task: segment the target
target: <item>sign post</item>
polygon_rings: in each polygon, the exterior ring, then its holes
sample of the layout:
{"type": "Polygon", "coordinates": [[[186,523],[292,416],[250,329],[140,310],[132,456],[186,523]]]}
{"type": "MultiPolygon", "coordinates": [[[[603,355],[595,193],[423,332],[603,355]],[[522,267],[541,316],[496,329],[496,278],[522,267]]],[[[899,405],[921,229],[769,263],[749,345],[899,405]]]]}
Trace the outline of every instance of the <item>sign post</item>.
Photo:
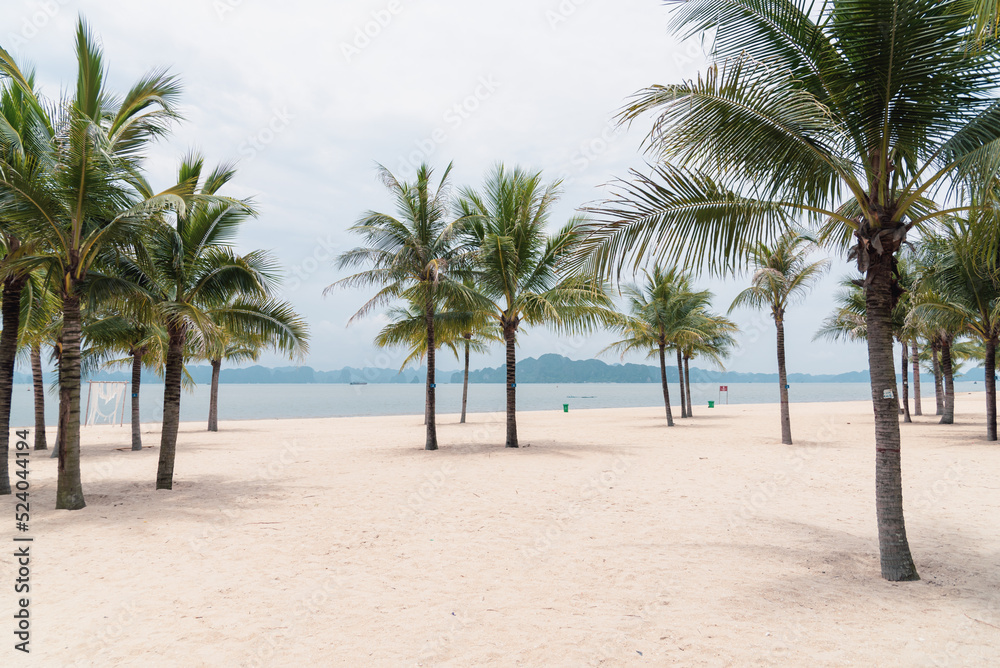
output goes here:
{"type": "Polygon", "coordinates": [[[723,393],[727,394],[726,395],[726,404],[729,405],[729,391],[727,385],[720,385],[719,390],[719,402],[721,406],[721,398],[723,393]]]}

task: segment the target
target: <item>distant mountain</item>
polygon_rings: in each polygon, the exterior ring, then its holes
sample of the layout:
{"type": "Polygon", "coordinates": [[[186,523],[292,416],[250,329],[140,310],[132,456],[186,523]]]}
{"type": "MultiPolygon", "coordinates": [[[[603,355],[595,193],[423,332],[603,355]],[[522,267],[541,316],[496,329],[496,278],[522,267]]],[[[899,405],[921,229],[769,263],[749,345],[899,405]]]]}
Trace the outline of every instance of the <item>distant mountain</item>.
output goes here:
{"type": "MultiPolygon", "coordinates": [[[[659,383],[661,378],[659,366],[631,364],[609,364],[596,359],[576,361],[554,354],[547,354],[536,358],[528,358],[516,363],[517,381],[521,383],[659,383]]],[[[730,382],[735,383],[768,383],[777,382],[778,374],[747,373],[709,370],[691,367],[691,382],[698,383],[730,382]]],[[[869,382],[868,371],[860,371],[833,375],[789,374],[789,382],[869,382]]],[[[470,383],[503,383],[506,379],[506,365],[470,372],[470,383]]],[[[676,383],[679,377],[675,364],[667,367],[668,381],[676,383]]],[[[454,372],[451,383],[461,383],[462,372],[454,372]]]]}
{"type": "MultiPolygon", "coordinates": [[[[308,366],[270,368],[258,365],[245,368],[223,368],[219,381],[228,384],[346,384],[353,383],[388,384],[417,384],[425,382],[426,368],[400,370],[385,368],[360,368],[348,367],[333,371],[317,371],[308,366]]],[[[517,362],[517,379],[520,383],[660,383],[659,366],[634,364],[609,364],[600,360],[574,360],[555,354],[547,354],[536,358],[528,358],[517,362]]],[[[708,370],[691,367],[691,381],[697,383],[777,383],[777,374],[751,373],[708,370]]],[[[810,383],[869,382],[868,370],[833,375],[789,374],[789,383],[810,383]]],[[[470,372],[470,383],[505,383],[506,365],[494,368],[484,368],[470,372]]],[[[206,365],[188,367],[188,371],[198,385],[211,382],[211,367],[206,365]]],[[[130,381],[130,371],[102,372],[86,380],[130,381]]],[[[462,383],[462,371],[439,371],[440,383],[462,383]]],[[[983,368],[975,368],[960,378],[969,381],[983,381],[983,368]]],[[[667,367],[668,381],[677,383],[677,370],[675,364],[667,367]]],[[[16,372],[15,383],[31,383],[31,376],[26,373],[16,372]]],[[[161,382],[152,374],[144,373],[144,382],[161,382]]],[[[54,381],[54,373],[50,371],[46,374],[46,383],[54,381]]],[[[922,375],[922,382],[933,384],[933,377],[922,375]]]]}

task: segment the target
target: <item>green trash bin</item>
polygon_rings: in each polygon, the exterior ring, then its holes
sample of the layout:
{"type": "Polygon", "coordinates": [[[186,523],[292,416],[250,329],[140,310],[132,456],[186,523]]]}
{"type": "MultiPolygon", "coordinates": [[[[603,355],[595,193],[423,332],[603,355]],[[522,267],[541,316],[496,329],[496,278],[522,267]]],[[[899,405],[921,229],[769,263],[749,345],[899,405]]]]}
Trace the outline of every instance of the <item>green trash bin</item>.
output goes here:
{"type": "Polygon", "coordinates": [[[564,413],[568,413],[569,409],[569,404],[563,404],[563,407],[564,413]]]}
{"type": "Polygon", "coordinates": [[[711,400],[709,400],[708,403],[708,408],[712,409],[713,408],[715,407],[715,401],[711,400]]]}

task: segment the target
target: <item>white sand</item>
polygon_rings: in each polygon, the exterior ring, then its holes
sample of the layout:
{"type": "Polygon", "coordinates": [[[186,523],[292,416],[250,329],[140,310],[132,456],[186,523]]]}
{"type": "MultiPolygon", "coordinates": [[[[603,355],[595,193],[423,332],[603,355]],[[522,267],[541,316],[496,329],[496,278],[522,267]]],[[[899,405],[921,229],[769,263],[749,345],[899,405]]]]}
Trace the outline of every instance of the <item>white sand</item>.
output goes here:
{"type": "MultiPolygon", "coordinates": [[[[922,582],[890,584],[879,576],[874,505],[874,446],[869,403],[793,404],[794,447],[779,445],[777,406],[723,406],[667,429],[659,408],[527,413],[518,416],[523,449],[505,451],[503,415],[477,415],[465,426],[453,415],[440,418],[440,452],[424,452],[420,417],[231,422],[209,435],[200,423],[182,426],[174,491],[154,491],[157,450],[127,453],[128,428],[88,428],[84,435],[85,510],[54,512],[55,462],[42,456],[33,459],[32,655],[14,653],[10,630],[1,632],[0,665],[80,666],[620,666],[983,666],[1000,664],[1000,446],[984,442],[982,395],[960,397],[957,426],[939,426],[932,415],[902,426],[908,534],[922,582]]],[[[3,550],[0,608],[11,630],[13,560],[3,550]]],[[[3,535],[13,535],[13,505],[4,501],[3,535]]],[[[144,436],[147,446],[159,443],[152,425],[144,436]]]]}

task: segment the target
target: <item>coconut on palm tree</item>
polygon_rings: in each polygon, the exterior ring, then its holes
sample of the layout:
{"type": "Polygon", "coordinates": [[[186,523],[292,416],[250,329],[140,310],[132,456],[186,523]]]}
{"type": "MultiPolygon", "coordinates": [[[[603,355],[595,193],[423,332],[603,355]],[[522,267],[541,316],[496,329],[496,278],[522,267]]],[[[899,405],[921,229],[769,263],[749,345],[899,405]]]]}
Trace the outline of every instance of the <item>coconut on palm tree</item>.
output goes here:
{"type": "Polygon", "coordinates": [[[714,63],[696,80],[641,90],[622,114],[630,122],[651,111],[656,115],[647,144],[657,164],[651,175],[636,173],[600,208],[604,217],[591,238],[599,270],[618,271],[647,259],[699,265],[721,272],[743,265],[748,247],[780,237],[790,217],[808,213],[821,224],[821,238],[850,253],[864,276],[869,357],[876,438],[876,500],[882,576],[893,581],[918,579],[905,533],[891,317],[899,293],[895,281],[896,256],[911,230],[927,228],[941,212],[932,200],[972,172],[994,174],[1000,141],[1000,105],[993,94],[1000,80],[1000,41],[983,36],[983,2],[923,0],[888,5],[878,0],[833,0],[819,6],[805,0],[782,2],[692,0],[676,5],[672,27],[683,37],[712,33],[714,63]]]}
{"type": "Polygon", "coordinates": [[[425,385],[426,450],[438,449],[436,425],[436,360],[435,315],[440,303],[445,299],[460,300],[469,292],[462,283],[462,271],[471,256],[471,248],[463,242],[460,233],[464,221],[450,218],[449,186],[450,164],[435,187],[432,181],[433,170],[424,163],[417,171],[414,183],[401,182],[384,167],[379,167],[379,177],[395,198],[397,216],[371,211],[366,213],[349,230],[361,236],[366,244],[338,256],[338,268],[368,268],[338,281],[328,287],[327,292],[338,287],[357,288],[379,287],[377,294],[362,306],[352,318],[351,322],[398,300],[419,304],[423,314],[427,357],[427,373],[425,385]]]}
{"type": "Polygon", "coordinates": [[[570,271],[568,262],[580,243],[580,218],[574,218],[551,235],[546,227],[559,192],[559,183],[544,184],[541,173],[531,173],[519,168],[509,170],[498,164],[487,176],[482,190],[463,189],[459,212],[468,221],[462,237],[478,250],[475,285],[506,348],[506,448],[519,448],[516,419],[516,354],[517,336],[522,326],[548,325],[564,332],[587,332],[599,323],[612,323],[615,318],[603,281],[570,271]]]}
{"type": "Polygon", "coordinates": [[[730,312],[739,307],[768,308],[776,327],[778,372],[779,378],[781,437],[783,444],[792,445],[787,373],[785,355],[785,333],[784,328],[786,311],[795,300],[803,298],[830,265],[828,260],[809,261],[810,245],[814,242],[810,238],[792,229],[783,235],[773,244],[757,244],[747,249],[753,273],[750,286],[737,295],[730,307],[730,312]]]}
{"type": "Polygon", "coordinates": [[[30,239],[31,250],[8,266],[22,273],[39,267],[58,278],[63,317],[59,373],[60,393],[59,428],[60,440],[56,508],[75,510],[86,506],[80,478],[80,356],[81,310],[88,299],[88,290],[95,269],[112,257],[141,244],[151,211],[170,207],[183,208],[184,202],[171,190],[155,196],[140,193],[136,187],[146,146],[164,133],[178,116],[175,104],[180,90],[176,78],[160,70],[146,75],[122,95],[109,90],[101,47],[82,18],[76,31],[77,81],[68,98],[55,105],[40,102],[10,55],[0,50],[0,72],[29,99],[39,121],[23,156],[0,155],[4,162],[0,175],[0,212],[18,238],[30,239]]]}

